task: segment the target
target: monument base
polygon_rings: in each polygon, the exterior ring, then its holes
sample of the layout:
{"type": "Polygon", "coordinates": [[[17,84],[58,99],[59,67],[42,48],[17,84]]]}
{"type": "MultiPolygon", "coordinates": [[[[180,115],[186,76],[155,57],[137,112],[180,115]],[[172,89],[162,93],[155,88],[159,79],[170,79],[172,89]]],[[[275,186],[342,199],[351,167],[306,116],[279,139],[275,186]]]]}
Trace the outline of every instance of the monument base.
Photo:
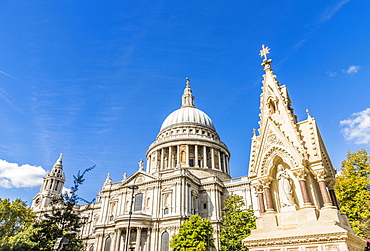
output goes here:
{"type": "Polygon", "coordinates": [[[350,227],[347,219],[343,213],[333,208],[324,208],[321,210],[311,207],[302,208],[297,210],[293,208],[286,209],[279,213],[266,213],[257,218],[257,229],[252,231],[251,235],[243,240],[244,245],[251,251],[363,251],[367,242],[354,235],[350,227]]]}

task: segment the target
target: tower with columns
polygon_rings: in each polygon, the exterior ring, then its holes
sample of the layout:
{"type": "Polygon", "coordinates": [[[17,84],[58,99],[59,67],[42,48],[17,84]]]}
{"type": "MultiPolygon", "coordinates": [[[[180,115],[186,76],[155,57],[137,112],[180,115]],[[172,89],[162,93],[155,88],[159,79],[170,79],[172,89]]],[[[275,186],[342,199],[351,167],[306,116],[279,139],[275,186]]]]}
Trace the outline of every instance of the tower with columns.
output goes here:
{"type": "Polygon", "coordinates": [[[189,78],[187,78],[180,108],[170,113],[164,121],[155,140],[149,147],[146,153],[146,169],[142,160],[138,164],[138,171],[128,178],[125,174],[123,179],[113,183],[109,173],[101,191],[97,194],[97,202],[79,207],[81,216],[88,220],[82,231],[81,235],[86,241],[87,250],[92,251],[97,250],[124,251],[128,250],[141,251],[169,251],[169,241],[178,231],[180,225],[192,215],[196,214],[211,220],[214,231],[215,250],[220,250],[219,235],[221,226],[223,202],[231,193],[243,196],[246,206],[255,205],[257,200],[247,176],[231,180],[229,163],[230,153],[226,145],[222,142],[210,117],[205,113],[195,107],[189,78]],[[133,211],[130,219],[131,199],[134,195],[133,211]],[[139,188],[133,190],[129,189],[134,185],[139,188]]]}
{"type": "Polygon", "coordinates": [[[271,66],[272,60],[265,57],[269,49],[263,46],[261,53],[264,58],[262,65],[264,69],[262,92],[260,100],[260,117],[258,133],[253,135],[250,157],[249,174],[251,182],[257,193],[260,215],[257,219],[257,229],[252,231],[252,234],[242,242],[252,251],[270,251],[287,250],[291,251],[320,250],[346,251],[363,250],[364,246],[364,241],[354,235],[345,214],[341,212],[334,190],[335,178],[336,171],[332,165],[315,120],[307,110],[307,120],[298,122],[291,105],[291,100],[285,85],[280,85],[273,73],[271,66]]]}
{"type": "Polygon", "coordinates": [[[63,187],[65,182],[65,176],[63,172],[62,157],[61,153],[56,162],[53,166],[51,171],[46,173],[43,179],[42,185],[38,194],[33,198],[32,207],[34,211],[44,210],[51,202],[53,198],[61,196],[63,187]]]}

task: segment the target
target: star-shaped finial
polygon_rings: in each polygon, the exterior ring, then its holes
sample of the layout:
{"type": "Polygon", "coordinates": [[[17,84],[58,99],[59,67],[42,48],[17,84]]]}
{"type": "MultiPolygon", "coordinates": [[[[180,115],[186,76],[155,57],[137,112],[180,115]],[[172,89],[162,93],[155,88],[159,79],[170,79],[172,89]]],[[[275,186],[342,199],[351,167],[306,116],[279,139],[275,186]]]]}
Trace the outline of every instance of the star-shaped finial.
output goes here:
{"type": "Polygon", "coordinates": [[[260,54],[259,54],[262,58],[263,56],[266,61],[267,59],[266,55],[269,53],[271,52],[269,52],[270,48],[266,47],[263,45],[262,46],[262,50],[260,50],[260,54]]]}

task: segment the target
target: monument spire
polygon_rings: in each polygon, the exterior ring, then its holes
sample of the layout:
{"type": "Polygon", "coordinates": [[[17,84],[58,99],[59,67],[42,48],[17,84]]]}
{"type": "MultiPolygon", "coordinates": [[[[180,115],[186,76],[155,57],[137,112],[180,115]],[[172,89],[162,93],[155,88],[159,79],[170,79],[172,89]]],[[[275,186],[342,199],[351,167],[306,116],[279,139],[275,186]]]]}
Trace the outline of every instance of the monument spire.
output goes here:
{"type": "Polygon", "coordinates": [[[182,96],[182,104],[181,108],[189,107],[194,108],[195,108],[194,103],[194,96],[192,95],[192,91],[190,87],[190,81],[189,77],[186,77],[186,87],[182,96]]]}

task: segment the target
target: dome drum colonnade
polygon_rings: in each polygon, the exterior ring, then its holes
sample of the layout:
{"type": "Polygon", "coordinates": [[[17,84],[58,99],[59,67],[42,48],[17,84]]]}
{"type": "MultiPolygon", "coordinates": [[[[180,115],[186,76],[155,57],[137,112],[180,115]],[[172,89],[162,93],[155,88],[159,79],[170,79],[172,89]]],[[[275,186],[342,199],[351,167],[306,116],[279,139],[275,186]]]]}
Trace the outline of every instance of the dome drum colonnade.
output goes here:
{"type": "Polygon", "coordinates": [[[224,173],[229,176],[230,172],[229,161],[230,153],[225,144],[221,142],[212,121],[207,114],[200,110],[195,108],[194,103],[194,97],[190,88],[190,81],[187,77],[186,87],[182,99],[182,104],[181,108],[171,113],[164,121],[155,142],[149,148],[146,155],[147,161],[147,172],[154,173],[164,171],[168,169],[174,169],[182,167],[189,168],[200,168],[209,169],[224,173]]]}

